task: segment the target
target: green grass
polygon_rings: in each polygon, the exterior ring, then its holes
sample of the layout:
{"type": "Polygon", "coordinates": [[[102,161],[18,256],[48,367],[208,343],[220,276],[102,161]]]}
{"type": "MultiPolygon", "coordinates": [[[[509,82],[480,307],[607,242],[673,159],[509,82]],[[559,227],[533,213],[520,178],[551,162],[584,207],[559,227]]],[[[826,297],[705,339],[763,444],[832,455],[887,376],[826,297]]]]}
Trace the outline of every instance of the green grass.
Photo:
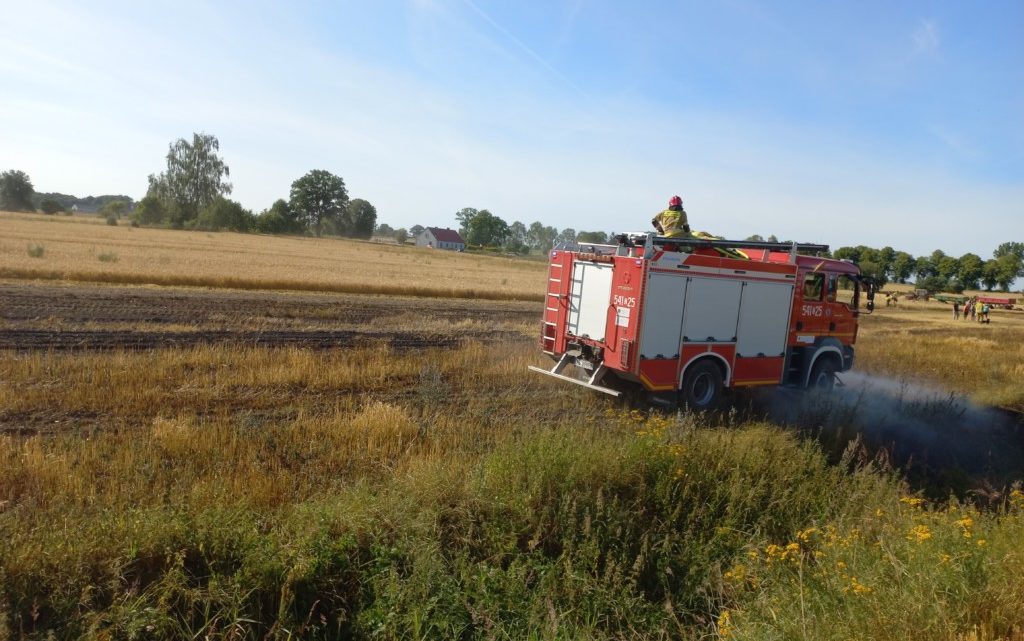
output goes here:
{"type": "MultiPolygon", "coordinates": [[[[897,479],[868,467],[852,473],[828,464],[815,446],[768,426],[700,430],[694,420],[632,415],[521,430],[482,455],[416,457],[397,474],[371,474],[298,501],[267,504],[266,489],[222,486],[215,479],[231,471],[218,465],[179,466],[202,452],[189,449],[192,439],[164,429],[123,443],[135,452],[137,491],[152,483],[170,495],[138,504],[106,505],[103,491],[45,498],[28,492],[6,498],[0,518],[0,607],[14,636],[70,638],[704,638],[721,634],[738,638],[802,638],[842,638],[850,629],[870,631],[869,638],[914,638],[923,629],[933,638],[951,638],[977,624],[1002,631],[1021,615],[1020,509],[998,514],[936,510],[900,503],[897,479]],[[871,592],[850,595],[851,580],[838,573],[814,574],[841,561],[871,592]],[[934,536],[922,542],[906,538],[916,523],[927,524],[934,536]],[[954,521],[970,513],[972,541],[954,521]],[[795,541],[800,554],[782,559],[778,550],[795,541]],[[182,479],[170,486],[158,480],[173,471],[182,479]]],[[[47,480],[31,477],[40,444],[31,438],[5,462],[20,468],[26,488],[47,480]]],[[[313,458],[281,457],[279,465],[319,467],[328,450],[313,449],[313,458]]],[[[270,445],[285,438],[284,428],[265,426],[258,439],[270,445]]],[[[283,478],[299,479],[302,470],[276,471],[283,478]]]]}

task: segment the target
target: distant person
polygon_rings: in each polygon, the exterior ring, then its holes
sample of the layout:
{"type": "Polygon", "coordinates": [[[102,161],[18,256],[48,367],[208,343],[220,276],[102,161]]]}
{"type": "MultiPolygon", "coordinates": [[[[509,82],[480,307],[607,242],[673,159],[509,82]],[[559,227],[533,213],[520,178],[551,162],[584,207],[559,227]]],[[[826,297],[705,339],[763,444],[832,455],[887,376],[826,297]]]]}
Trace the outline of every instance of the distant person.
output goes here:
{"type": "Polygon", "coordinates": [[[959,320],[960,312],[960,307],[958,301],[954,300],[953,303],[953,320],[959,320]]]}
{"type": "Polygon", "coordinates": [[[652,220],[652,224],[661,236],[671,238],[685,238],[690,236],[690,228],[681,197],[677,195],[670,199],[668,208],[657,214],[652,220]]]}
{"type": "Polygon", "coordinates": [[[974,315],[979,323],[983,322],[983,305],[980,301],[976,301],[974,305],[974,315]]]}
{"type": "Polygon", "coordinates": [[[990,323],[989,315],[990,309],[990,305],[986,302],[982,307],[982,314],[983,320],[982,322],[986,323],[990,323]]]}

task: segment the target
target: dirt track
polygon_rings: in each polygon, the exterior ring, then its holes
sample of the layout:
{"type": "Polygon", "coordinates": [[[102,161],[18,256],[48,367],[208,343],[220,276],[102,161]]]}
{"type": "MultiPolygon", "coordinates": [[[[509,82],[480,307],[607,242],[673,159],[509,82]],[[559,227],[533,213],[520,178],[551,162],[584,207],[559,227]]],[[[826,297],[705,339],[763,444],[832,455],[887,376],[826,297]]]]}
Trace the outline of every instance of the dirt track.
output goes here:
{"type": "Polygon", "coordinates": [[[448,346],[465,339],[492,341],[529,340],[518,328],[530,325],[541,316],[538,303],[343,295],[331,295],[165,288],[72,286],[55,284],[0,283],[0,349],[29,350],[120,349],[146,349],[216,343],[327,348],[382,342],[398,349],[448,346]]]}

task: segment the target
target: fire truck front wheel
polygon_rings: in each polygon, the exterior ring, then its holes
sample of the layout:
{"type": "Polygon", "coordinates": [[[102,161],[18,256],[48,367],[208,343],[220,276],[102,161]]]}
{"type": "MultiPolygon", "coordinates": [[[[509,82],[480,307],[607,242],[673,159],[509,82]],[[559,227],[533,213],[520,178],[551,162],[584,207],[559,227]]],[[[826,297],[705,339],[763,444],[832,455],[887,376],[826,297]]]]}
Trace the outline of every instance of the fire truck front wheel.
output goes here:
{"type": "Polygon", "coordinates": [[[693,364],[688,368],[684,377],[682,387],[679,391],[679,404],[692,410],[701,411],[715,408],[721,400],[723,394],[724,384],[721,368],[711,361],[705,360],[693,364]]]}
{"type": "Polygon", "coordinates": [[[808,382],[807,389],[810,390],[831,391],[834,386],[837,367],[834,359],[826,355],[819,358],[813,365],[808,382]]]}

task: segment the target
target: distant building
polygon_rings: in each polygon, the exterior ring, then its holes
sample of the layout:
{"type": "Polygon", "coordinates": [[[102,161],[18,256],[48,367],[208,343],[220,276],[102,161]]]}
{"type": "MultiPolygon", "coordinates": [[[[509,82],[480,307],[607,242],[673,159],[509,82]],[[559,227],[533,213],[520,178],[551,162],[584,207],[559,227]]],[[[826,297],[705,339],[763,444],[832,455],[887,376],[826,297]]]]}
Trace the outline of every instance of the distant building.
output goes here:
{"type": "Polygon", "coordinates": [[[454,230],[429,227],[416,236],[415,243],[417,247],[428,247],[458,251],[463,251],[465,248],[465,243],[458,232],[454,230]]]}

